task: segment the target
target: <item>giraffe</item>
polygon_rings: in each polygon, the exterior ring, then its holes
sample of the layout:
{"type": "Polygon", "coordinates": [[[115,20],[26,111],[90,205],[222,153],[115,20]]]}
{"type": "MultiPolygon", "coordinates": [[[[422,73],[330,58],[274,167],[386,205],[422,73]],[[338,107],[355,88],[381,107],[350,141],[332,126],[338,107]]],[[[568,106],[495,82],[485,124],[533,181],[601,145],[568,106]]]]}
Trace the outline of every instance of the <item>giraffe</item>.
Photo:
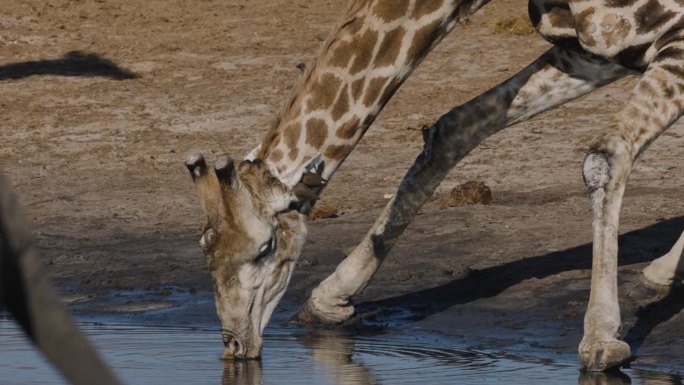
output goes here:
{"type": "MultiPolygon", "coordinates": [[[[425,145],[391,200],[361,242],[313,292],[296,317],[301,321],[339,323],[354,315],[350,299],[365,287],[400,235],[449,170],[485,138],[502,129],[563,104],[629,74],[642,75],[630,97],[607,126],[600,128],[585,158],[582,170],[593,210],[593,260],[591,290],[578,357],[582,368],[596,372],[618,365],[630,358],[630,347],[618,338],[621,320],[617,294],[617,236],[621,201],[631,168],[640,153],[681,115],[684,105],[684,30],[682,24],[684,6],[672,0],[529,0],[529,15],[537,31],[554,46],[517,74],[474,99],[447,112],[424,132],[425,145]]],[[[354,0],[342,21],[303,76],[290,101],[263,140],[239,165],[226,155],[219,156],[210,169],[200,153],[186,159],[207,219],[200,242],[214,282],[216,307],[221,322],[225,348],[222,358],[259,357],[262,346],[261,333],[286,287],[306,237],[305,218],[328,181],[361,138],[384,105],[422,59],[459,21],[480,9],[489,0],[354,0]]],[[[679,276],[684,234],[670,253],[654,261],[644,272],[644,281],[666,286],[679,276]]]]}

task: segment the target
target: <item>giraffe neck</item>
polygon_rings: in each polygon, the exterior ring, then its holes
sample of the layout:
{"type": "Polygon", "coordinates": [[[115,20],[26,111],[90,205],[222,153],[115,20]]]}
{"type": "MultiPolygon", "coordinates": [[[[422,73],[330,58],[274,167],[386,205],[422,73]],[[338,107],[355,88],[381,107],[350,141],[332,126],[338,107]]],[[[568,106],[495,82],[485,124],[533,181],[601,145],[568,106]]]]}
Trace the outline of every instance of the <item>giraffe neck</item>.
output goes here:
{"type": "Polygon", "coordinates": [[[308,69],[283,113],[262,142],[248,157],[262,159],[280,180],[291,188],[296,184],[307,166],[319,159],[325,162],[324,178],[329,179],[356,145],[370,125],[393,94],[435,44],[449,32],[458,20],[476,11],[489,0],[468,0],[461,2],[454,0],[383,0],[379,1],[354,1],[343,23],[327,42],[318,58],[308,69]]]}

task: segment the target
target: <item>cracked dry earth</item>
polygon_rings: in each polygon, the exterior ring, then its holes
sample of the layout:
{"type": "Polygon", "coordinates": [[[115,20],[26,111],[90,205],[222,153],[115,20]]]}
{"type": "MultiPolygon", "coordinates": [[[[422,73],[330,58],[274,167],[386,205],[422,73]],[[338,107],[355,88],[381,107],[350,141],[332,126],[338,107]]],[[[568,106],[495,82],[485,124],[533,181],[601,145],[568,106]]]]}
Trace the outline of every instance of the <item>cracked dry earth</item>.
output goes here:
{"type": "MultiPolygon", "coordinates": [[[[141,290],[163,300],[170,287],[197,296],[212,290],[197,241],[203,217],[182,160],[192,151],[201,150],[208,156],[224,151],[238,158],[256,145],[289,96],[300,75],[297,64],[310,61],[346,6],[342,1],[146,1],[3,1],[0,8],[0,168],[11,178],[32,221],[44,259],[61,291],[69,298],[85,299],[85,311],[107,305],[97,301],[113,290],[141,290]]],[[[492,204],[449,207],[429,202],[406,232],[365,292],[358,298],[359,322],[397,332],[413,328],[438,333],[490,350],[515,349],[538,355],[574,355],[581,336],[582,318],[588,297],[590,266],[591,214],[580,172],[584,152],[596,129],[602,126],[628,94],[636,79],[627,78],[553,111],[492,136],[451,172],[437,193],[442,194],[467,181],[483,181],[492,191],[492,204]]],[[[421,127],[518,71],[550,46],[524,28],[503,31],[496,22],[525,16],[527,7],[523,0],[503,0],[489,5],[446,38],[402,87],[327,188],[322,201],[338,210],[339,217],[311,221],[309,239],[281,309],[296,309],[316,283],[324,278],[365,233],[422,147],[421,127]]],[[[667,132],[637,161],[624,202],[621,231],[620,283],[625,335],[638,357],[635,364],[652,365],[676,372],[684,371],[684,321],[679,290],[659,299],[631,300],[625,296],[648,261],[666,252],[684,228],[683,171],[684,124],[678,123],[667,132]]],[[[196,316],[215,322],[213,309],[196,316]]]]}

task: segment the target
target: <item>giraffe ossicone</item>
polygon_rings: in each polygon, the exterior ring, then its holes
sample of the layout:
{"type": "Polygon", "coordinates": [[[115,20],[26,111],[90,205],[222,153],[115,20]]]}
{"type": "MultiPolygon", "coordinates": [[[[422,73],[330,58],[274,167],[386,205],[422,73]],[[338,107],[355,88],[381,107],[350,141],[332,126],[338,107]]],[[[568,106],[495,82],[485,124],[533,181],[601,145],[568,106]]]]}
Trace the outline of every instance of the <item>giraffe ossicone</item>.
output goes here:
{"type": "MultiPolygon", "coordinates": [[[[485,138],[502,129],[569,101],[632,73],[642,75],[630,97],[607,126],[599,128],[586,159],[583,171],[592,202],[594,243],[591,291],[579,353],[580,366],[589,370],[602,370],[618,365],[630,358],[630,347],[618,339],[621,323],[617,291],[617,238],[621,201],[633,163],[641,152],[684,113],[684,33],[680,20],[684,19],[684,5],[672,0],[530,0],[529,11],[533,26],[555,46],[510,79],[443,115],[424,134],[425,146],[380,217],[352,253],[313,292],[299,314],[300,320],[339,323],[354,314],[349,300],[365,287],[400,235],[451,168],[485,138]]],[[[222,323],[226,357],[257,357],[261,351],[261,333],[286,287],[306,236],[305,215],[342,162],[348,156],[388,100],[429,51],[461,20],[481,8],[489,0],[354,0],[345,17],[314,62],[308,66],[295,93],[263,141],[237,166],[221,157],[211,170],[201,156],[191,156],[187,162],[207,217],[201,243],[214,282],[217,312],[222,323]]],[[[672,250],[645,269],[645,279],[669,285],[683,270],[684,233],[672,250]]]]}

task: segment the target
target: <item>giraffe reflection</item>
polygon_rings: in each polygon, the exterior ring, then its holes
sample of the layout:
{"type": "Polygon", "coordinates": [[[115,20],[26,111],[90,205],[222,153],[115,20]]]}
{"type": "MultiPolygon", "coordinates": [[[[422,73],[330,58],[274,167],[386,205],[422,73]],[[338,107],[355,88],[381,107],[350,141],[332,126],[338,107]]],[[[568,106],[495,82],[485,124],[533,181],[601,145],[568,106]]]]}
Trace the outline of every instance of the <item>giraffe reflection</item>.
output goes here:
{"type": "MultiPolygon", "coordinates": [[[[340,385],[368,385],[378,383],[368,368],[353,359],[355,348],[355,340],[342,331],[336,330],[324,330],[300,335],[296,338],[305,348],[310,349],[311,357],[314,361],[314,372],[321,373],[328,383],[340,385]]],[[[261,385],[264,381],[262,360],[225,360],[221,385],[261,385]]],[[[292,383],[297,382],[296,378],[292,383]]]]}
{"type": "Polygon", "coordinates": [[[224,385],[260,385],[263,383],[262,376],[262,365],[261,360],[226,360],[224,363],[224,369],[221,384],[224,385]]]}
{"type": "Polygon", "coordinates": [[[578,378],[576,370],[566,362],[555,362],[523,355],[501,354],[425,346],[387,335],[362,336],[348,330],[316,330],[306,329],[294,333],[271,335],[268,349],[263,360],[225,360],[221,384],[226,385],[296,384],[313,383],[343,385],[363,385],[383,383],[486,384],[496,383],[506,379],[515,379],[514,383],[573,383],[576,378],[578,385],[614,385],[631,384],[654,385],[681,385],[681,378],[676,375],[632,369],[600,372],[582,371],[578,378]]]}
{"type": "Polygon", "coordinates": [[[355,341],[342,331],[336,330],[322,330],[317,333],[307,334],[302,335],[299,339],[307,347],[311,349],[311,353],[319,370],[326,374],[327,379],[331,382],[340,385],[364,385],[377,383],[369,369],[359,362],[354,361],[353,356],[355,349],[355,341]]]}
{"type": "MultiPolygon", "coordinates": [[[[618,370],[609,370],[611,371],[599,372],[581,372],[578,378],[578,385],[621,385],[632,384],[633,382],[632,378],[626,374],[618,370]]],[[[638,384],[649,385],[677,385],[681,384],[681,378],[678,376],[664,373],[648,372],[645,376],[641,376],[642,373],[636,372],[635,380],[634,382],[638,384]]]]}
{"type": "Polygon", "coordinates": [[[632,382],[629,376],[618,370],[614,371],[600,372],[585,372],[587,371],[580,372],[578,379],[578,385],[620,385],[631,384],[632,382]]]}

